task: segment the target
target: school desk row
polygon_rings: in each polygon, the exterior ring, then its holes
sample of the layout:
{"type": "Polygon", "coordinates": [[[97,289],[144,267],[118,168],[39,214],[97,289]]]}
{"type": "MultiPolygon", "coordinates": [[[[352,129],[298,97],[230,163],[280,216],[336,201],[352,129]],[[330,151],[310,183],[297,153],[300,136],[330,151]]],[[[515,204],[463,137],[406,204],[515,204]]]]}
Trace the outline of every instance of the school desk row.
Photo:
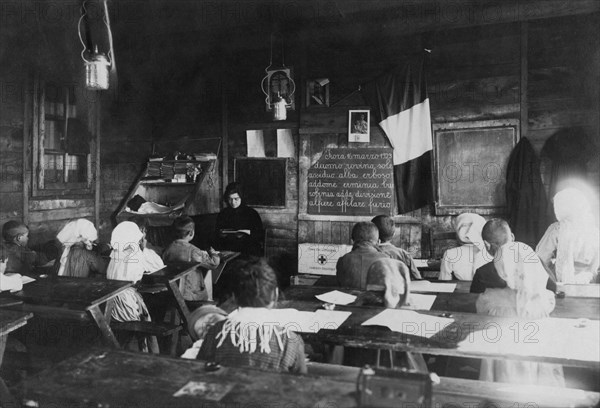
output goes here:
{"type": "MultiPolygon", "coordinates": [[[[566,297],[600,298],[600,284],[557,284],[557,290],[564,293],[566,297]]],[[[413,285],[419,285],[420,288],[423,288],[425,284],[431,283],[433,288],[436,285],[444,285],[453,284],[454,288],[451,292],[458,293],[470,293],[471,281],[454,280],[450,281],[425,280],[412,282],[413,285]]],[[[313,278],[309,280],[307,278],[305,281],[318,286],[336,286],[338,285],[336,276],[328,275],[318,277],[313,274],[313,278]]],[[[414,291],[422,291],[418,289],[411,289],[414,291]]]]}
{"type": "MultiPolygon", "coordinates": [[[[24,285],[22,290],[12,293],[5,292],[0,295],[0,308],[33,313],[46,318],[59,320],[92,321],[98,328],[106,345],[119,348],[119,343],[111,327],[111,313],[114,306],[114,298],[128,288],[132,286],[131,282],[103,279],[48,276],[36,276],[35,280],[24,285]]],[[[179,263],[168,265],[162,269],[144,276],[138,288],[143,291],[145,287],[151,293],[156,290],[169,292],[173,298],[184,328],[186,328],[190,313],[179,287],[179,281],[186,276],[196,270],[202,271],[205,281],[209,283],[212,279],[212,273],[208,268],[196,263],[179,263]]],[[[223,254],[221,263],[215,272],[219,274],[230,260],[236,257],[239,253],[232,252],[223,254]]]]}
{"type": "MultiPolygon", "coordinates": [[[[67,406],[74,408],[101,407],[288,407],[357,407],[357,386],[358,368],[308,363],[308,376],[260,371],[248,368],[221,367],[214,371],[208,371],[202,361],[122,351],[97,349],[85,352],[62,362],[58,365],[25,380],[22,386],[24,406],[46,407],[67,406]]],[[[442,377],[439,382],[433,385],[431,406],[440,407],[492,406],[497,407],[595,407],[600,401],[599,393],[570,389],[560,389],[548,387],[512,385],[442,377]]],[[[403,384],[399,382],[392,393],[400,402],[394,406],[421,406],[413,402],[401,403],[403,384]]]]}
{"type": "MultiPolygon", "coordinates": [[[[341,324],[328,325],[321,321],[321,326],[312,332],[303,333],[304,340],[323,342],[353,347],[399,351],[408,351],[438,355],[479,358],[512,359],[543,362],[600,369],[600,323],[598,319],[600,299],[588,298],[571,298],[557,299],[557,307],[552,317],[536,320],[491,316],[473,313],[477,294],[461,293],[438,293],[430,310],[383,309],[379,293],[339,289],[357,297],[354,302],[345,306],[336,305],[335,311],[350,313],[341,324]],[[589,318],[582,319],[582,310],[587,310],[589,318]]],[[[278,307],[310,312],[323,309],[323,303],[314,296],[331,291],[332,287],[294,286],[287,289],[278,307]]],[[[334,321],[335,314],[329,318],[334,321]]]]}

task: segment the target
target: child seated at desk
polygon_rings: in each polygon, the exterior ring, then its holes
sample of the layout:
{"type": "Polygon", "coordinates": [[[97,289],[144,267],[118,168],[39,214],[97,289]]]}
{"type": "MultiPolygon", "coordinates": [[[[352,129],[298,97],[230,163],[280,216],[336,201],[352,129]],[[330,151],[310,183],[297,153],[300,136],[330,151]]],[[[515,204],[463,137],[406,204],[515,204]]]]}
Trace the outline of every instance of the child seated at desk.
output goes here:
{"type": "Polygon", "coordinates": [[[558,192],[553,199],[554,211],[558,221],[550,225],[536,247],[536,251],[549,275],[558,282],[574,284],[585,284],[593,282],[597,278],[600,261],[600,232],[587,199],[582,192],[574,188],[567,188],[558,192]]]}
{"type": "Polygon", "coordinates": [[[228,316],[226,320],[218,322],[208,330],[197,358],[229,366],[253,367],[267,370],[283,372],[306,373],[306,368],[303,339],[297,334],[272,323],[276,321],[269,313],[277,301],[279,295],[276,274],[264,259],[251,258],[237,261],[232,265],[233,275],[233,295],[238,308],[228,316]]]}
{"type": "MultiPolygon", "coordinates": [[[[174,262],[198,262],[203,264],[208,267],[217,267],[220,262],[219,253],[212,248],[207,252],[200,249],[189,242],[194,238],[195,230],[195,224],[191,217],[183,216],[174,220],[172,227],[174,232],[175,240],[163,252],[163,259],[165,263],[174,262]]],[[[187,302],[212,301],[212,282],[208,279],[205,286],[205,280],[201,271],[197,270],[188,275],[180,281],[180,288],[184,298],[187,302]]]]}
{"type": "MultiPolygon", "coordinates": [[[[507,222],[501,219],[492,219],[485,224],[482,235],[487,249],[494,257],[494,266],[502,280],[506,281],[506,288],[488,289],[480,295],[476,303],[477,312],[494,316],[515,317],[534,319],[548,317],[555,307],[555,294],[546,289],[548,275],[533,249],[523,243],[514,241],[514,237],[507,222]]],[[[563,370],[561,365],[523,361],[483,359],[479,380],[565,387],[563,370]]]]}
{"type": "Polygon", "coordinates": [[[28,247],[29,237],[29,229],[25,224],[12,220],[5,223],[2,228],[3,244],[3,252],[7,260],[6,269],[6,273],[11,273],[28,274],[32,272],[34,268],[47,264],[50,260],[43,253],[34,251],[28,247]]]}
{"type": "Polygon", "coordinates": [[[57,235],[57,240],[62,244],[63,248],[62,254],[60,258],[56,263],[57,271],[57,276],[86,277],[96,274],[104,275],[106,272],[106,264],[104,260],[92,250],[92,245],[98,239],[98,234],[96,229],[92,222],[86,219],[76,219],[68,222],[57,235]]]}
{"type": "Polygon", "coordinates": [[[409,268],[412,279],[417,280],[422,279],[421,275],[414,262],[411,256],[407,251],[392,244],[391,240],[395,233],[395,227],[393,218],[387,215],[378,215],[370,221],[375,224],[379,232],[379,241],[378,248],[383,252],[392,258],[401,261],[409,268]]]}
{"type": "Polygon", "coordinates": [[[451,248],[445,251],[442,260],[440,268],[439,280],[472,280],[476,270],[492,259],[491,258],[484,247],[481,235],[482,229],[485,223],[485,219],[478,214],[470,213],[463,213],[456,217],[454,221],[454,225],[457,237],[464,244],[459,247],[451,248]]]}
{"type": "MultiPolygon", "coordinates": [[[[389,258],[384,258],[373,262],[369,268],[366,283],[366,291],[383,291],[383,303],[386,308],[399,308],[406,304],[410,294],[410,273],[408,267],[401,261],[389,258]]],[[[403,367],[427,373],[427,367],[425,361],[420,353],[386,351],[381,354],[381,350],[359,349],[344,346],[343,353],[343,365],[360,366],[367,364],[379,366],[386,362],[392,367],[403,367]]],[[[338,348],[334,353],[340,353],[342,349],[338,348]]]]}
{"type": "Polygon", "coordinates": [[[341,287],[360,289],[364,290],[366,286],[367,272],[372,263],[380,259],[390,259],[389,255],[382,252],[377,246],[379,239],[379,232],[375,224],[371,222],[357,222],[352,229],[352,236],[353,246],[351,251],[338,259],[336,266],[336,275],[338,283],[341,287]]]}
{"type": "MultiPolygon", "coordinates": [[[[128,221],[123,221],[116,226],[111,235],[111,245],[113,249],[110,256],[110,260],[107,270],[107,278],[117,280],[136,282],[140,281],[145,272],[153,272],[164,267],[164,264],[158,265],[154,262],[154,258],[148,261],[143,250],[143,234],[135,223],[128,221]]],[[[130,287],[116,296],[112,316],[116,321],[151,321],[147,307],[142,297],[135,288],[130,287]]],[[[158,352],[158,345],[155,337],[151,337],[148,347],[152,352],[158,352]]]]}

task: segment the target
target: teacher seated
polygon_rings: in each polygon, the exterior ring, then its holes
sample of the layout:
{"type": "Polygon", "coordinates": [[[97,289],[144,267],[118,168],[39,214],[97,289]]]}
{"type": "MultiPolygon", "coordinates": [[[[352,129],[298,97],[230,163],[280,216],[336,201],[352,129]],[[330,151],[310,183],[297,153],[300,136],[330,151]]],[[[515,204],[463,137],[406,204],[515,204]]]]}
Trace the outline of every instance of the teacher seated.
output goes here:
{"type": "Polygon", "coordinates": [[[263,256],[263,249],[264,231],[261,219],[257,211],[247,206],[242,202],[241,187],[239,183],[233,182],[227,186],[223,197],[227,206],[218,214],[216,222],[216,231],[217,241],[215,245],[218,249],[239,252],[245,255],[263,256]]]}

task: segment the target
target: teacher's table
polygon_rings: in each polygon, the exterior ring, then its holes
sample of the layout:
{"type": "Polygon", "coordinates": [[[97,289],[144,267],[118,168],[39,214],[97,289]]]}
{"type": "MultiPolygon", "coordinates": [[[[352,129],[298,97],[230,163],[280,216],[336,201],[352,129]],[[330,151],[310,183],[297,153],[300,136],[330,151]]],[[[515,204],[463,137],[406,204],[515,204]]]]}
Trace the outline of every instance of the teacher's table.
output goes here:
{"type": "MultiPolygon", "coordinates": [[[[381,349],[474,358],[512,359],[543,362],[600,369],[600,322],[596,320],[586,320],[549,317],[551,318],[532,320],[515,317],[499,317],[480,314],[442,311],[414,311],[403,309],[386,309],[381,307],[349,306],[336,306],[335,310],[348,311],[352,313],[337,329],[322,328],[315,333],[301,333],[309,341],[318,341],[360,348],[381,349]],[[394,331],[382,326],[362,326],[363,323],[385,311],[393,317],[389,322],[399,324],[404,332],[394,331]],[[398,315],[408,312],[404,317],[398,315]]],[[[321,307],[322,303],[316,300],[285,300],[278,302],[278,308],[291,308],[303,311],[315,311],[321,307]]],[[[285,291],[286,297],[290,299],[289,291],[285,291]]]]}
{"type": "Polygon", "coordinates": [[[32,312],[36,315],[48,318],[66,318],[87,321],[91,318],[99,329],[106,343],[115,347],[120,347],[118,342],[110,327],[111,312],[114,305],[114,297],[131,286],[132,282],[114,280],[87,278],[79,278],[59,276],[50,276],[46,277],[38,277],[35,281],[25,284],[22,290],[13,293],[3,294],[6,298],[21,300],[21,304],[6,306],[7,309],[18,310],[32,312]],[[103,312],[100,308],[105,305],[103,312]]]}
{"type": "Polygon", "coordinates": [[[149,287],[157,285],[166,287],[176,301],[176,306],[183,323],[183,327],[187,330],[190,312],[179,286],[179,281],[191,273],[199,270],[203,273],[205,286],[211,285],[209,296],[212,300],[212,274],[209,268],[200,263],[170,263],[160,270],[144,275],[141,282],[140,292],[144,292],[144,286],[149,287]]]}
{"type": "MultiPolygon", "coordinates": [[[[284,292],[284,299],[292,302],[289,307],[293,307],[293,301],[313,302],[316,309],[323,304],[314,296],[337,290],[357,296],[356,300],[349,305],[356,306],[368,306],[383,307],[383,297],[381,292],[374,292],[343,288],[335,288],[324,286],[306,286],[298,285],[288,287],[284,292]]],[[[560,318],[570,318],[574,319],[583,318],[596,320],[600,319],[600,298],[586,298],[566,297],[564,298],[556,298],[556,306],[550,316],[560,318]]],[[[450,312],[477,313],[475,304],[480,294],[455,292],[451,293],[431,293],[417,292],[420,294],[437,296],[430,310],[450,312]]]]}
{"type": "MultiPolygon", "coordinates": [[[[215,371],[206,371],[204,362],[149,354],[112,350],[92,350],[63,361],[56,366],[28,378],[22,384],[24,406],[43,407],[68,406],[74,408],[103,407],[226,407],[348,407],[357,407],[356,380],[359,370],[355,368],[308,363],[308,375],[269,372],[246,368],[221,367],[215,371]]],[[[594,407],[600,400],[598,393],[569,389],[556,390],[549,387],[521,386],[456,379],[442,377],[439,384],[434,384],[432,406],[479,406],[484,401],[492,403],[497,407],[527,406],[532,403],[537,407],[594,407]]]]}

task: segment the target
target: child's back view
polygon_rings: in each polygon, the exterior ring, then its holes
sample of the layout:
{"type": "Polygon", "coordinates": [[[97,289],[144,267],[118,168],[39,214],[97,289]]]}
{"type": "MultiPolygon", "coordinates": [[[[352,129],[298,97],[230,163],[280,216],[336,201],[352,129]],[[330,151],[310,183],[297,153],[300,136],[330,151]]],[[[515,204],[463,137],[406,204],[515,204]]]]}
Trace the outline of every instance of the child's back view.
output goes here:
{"type": "MultiPolygon", "coordinates": [[[[183,216],[176,219],[173,223],[173,231],[176,239],[165,249],[162,256],[165,263],[176,262],[200,262],[210,267],[217,267],[220,262],[219,254],[211,248],[208,252],[201,250],[189,242],[194,238],[195,228],[195,223],[189,216],[183,216]]],[[[185,278],[181,280],[180,288],[186,301],[192,301],[212,300],[212,282],[207,282],[206,286],[201,270],[188,274],[185,278]]]]}
{"type": "Polygon", "coordinates": [[[233,292],[238,308],[227,317],[209,328],[199,352],[198,359],[219,363],[231,367],[252,367],[266,370],[283,372],[306,373],[304,350],[304,342],[299,335],[276,324],[278,320],[277,310],[273,310],[278,298],[277,278],[273,270],[264,259],[253,257],[237,261],[232,265],[233,276],[233,292]]]}

